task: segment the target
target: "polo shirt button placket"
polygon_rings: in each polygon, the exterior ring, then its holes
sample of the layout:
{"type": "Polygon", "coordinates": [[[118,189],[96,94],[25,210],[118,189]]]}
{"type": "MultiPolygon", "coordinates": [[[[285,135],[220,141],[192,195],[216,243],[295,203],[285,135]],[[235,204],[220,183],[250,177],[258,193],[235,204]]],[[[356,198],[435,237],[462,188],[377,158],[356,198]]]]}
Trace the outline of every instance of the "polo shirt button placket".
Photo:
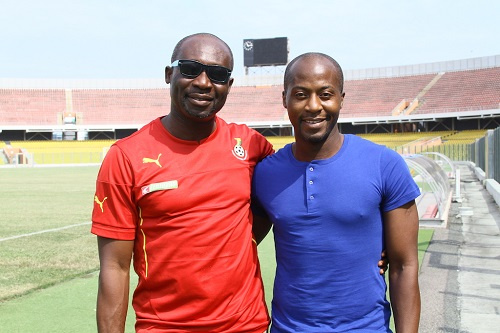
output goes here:
{"type": "MultiPolygon", "coordinates": [[[[314,181],[310,179],[309,178],[308,183],[309,185],[313,185],[314,183],[314,181]]],[[[309,195],[309,200],[314,200],[314,195],[312,194],[309,195]]],[[[314,167],[312,166],[310,166],[309,169],[310,172],[313,172],[314,171],[314,167]]],[[[308,187],[308,191],[309,193],[313,192],[311,187],[308,187]]],[[[312,176],[308,175],[309,176],[308,178],[312,176]]]]}

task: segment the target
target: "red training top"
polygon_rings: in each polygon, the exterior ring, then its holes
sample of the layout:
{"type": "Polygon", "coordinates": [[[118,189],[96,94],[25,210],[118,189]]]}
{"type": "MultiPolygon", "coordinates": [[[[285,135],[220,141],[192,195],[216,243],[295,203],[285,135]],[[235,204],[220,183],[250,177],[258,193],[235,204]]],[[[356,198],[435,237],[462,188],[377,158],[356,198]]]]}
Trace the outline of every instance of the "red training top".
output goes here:
{"type": "Polygon", "coordinates": [[[137,317],[136,330],[152,332],[264,332],[268,326],[269,318],[265,302],[256,245],[252,240],[250,201],[251,179],[256,163],[272,153],[272,145],[260,134],[244,125],[229,124],[216,117],[217,128],[209,137],[200,142],[176,139],[165,129],[158,118],[128,137],[118,141],[111,147],[100,169],[97,180],[91,232],[102,237],[124,240],[135,240],[133,262],[139,281],[133,297],[133,304],[137,317]]]}

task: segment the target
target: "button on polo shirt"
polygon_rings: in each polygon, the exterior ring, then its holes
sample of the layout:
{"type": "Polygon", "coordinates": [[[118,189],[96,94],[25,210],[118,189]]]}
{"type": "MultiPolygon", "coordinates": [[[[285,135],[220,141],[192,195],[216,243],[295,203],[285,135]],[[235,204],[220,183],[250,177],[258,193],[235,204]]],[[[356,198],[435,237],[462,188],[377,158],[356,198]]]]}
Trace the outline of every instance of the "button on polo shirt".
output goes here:
{"type": "Polygon", "coordinates": [[[309,202],[315,199],[316,192],[314,186],[313,187],[315,180],[315,175],[314,171],[316,166],[314,165],[308,165],[308,171],[310,172],[306,172],[305,178],[307,195],[308,201],[308,205],[312,202],[309,202]]]}

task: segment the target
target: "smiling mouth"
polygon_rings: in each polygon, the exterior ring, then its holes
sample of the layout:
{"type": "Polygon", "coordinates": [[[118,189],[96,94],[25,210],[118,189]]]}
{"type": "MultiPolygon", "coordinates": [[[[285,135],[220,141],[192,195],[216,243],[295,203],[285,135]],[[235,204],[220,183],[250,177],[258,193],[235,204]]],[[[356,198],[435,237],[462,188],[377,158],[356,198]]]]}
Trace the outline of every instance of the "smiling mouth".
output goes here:
{"type": "Polygon", "coordinates": [[[211,95],[203,93],[188,93],[187,96],[189,98],[200,100],[211,100],[214,98],[211,95]]]}
{"type": "Polygon", "coordinates": [[[209,97],[202,97],[194,96],[190,96],[188,97],[194,100],[203,101],[210,101],[213,99],[209,97]]]}
{"type": "Polygon", "coordinates": [[[320,118],[322,119],[304,119],[301,121],[307,124],[316,124],[320,123],[325,120],[325,119],[320,118]]]}
{"type": "Polygon", "coordinates": [[[213,99],[213,98],[209,96],[198,95],[190,94],[192,95],[187,95],[187,99],[189,100],[191,104],[202,106],[206,106],[212,103],[213,99]]]}

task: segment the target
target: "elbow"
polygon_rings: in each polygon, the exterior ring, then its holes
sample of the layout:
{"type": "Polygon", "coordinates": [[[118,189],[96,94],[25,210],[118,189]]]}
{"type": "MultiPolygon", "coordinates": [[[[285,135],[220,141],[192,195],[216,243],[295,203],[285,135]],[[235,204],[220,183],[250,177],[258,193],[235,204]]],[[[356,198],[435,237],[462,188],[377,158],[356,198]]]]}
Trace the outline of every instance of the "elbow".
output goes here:
{"type": "Polygon", "coordinates": [[[388,261],[390,262],[389,267],[389,275],[391,276],[408,275],[413,275],[417,276],[419,267],[418,260],[409,260],[407,261],[388,261]]]}

